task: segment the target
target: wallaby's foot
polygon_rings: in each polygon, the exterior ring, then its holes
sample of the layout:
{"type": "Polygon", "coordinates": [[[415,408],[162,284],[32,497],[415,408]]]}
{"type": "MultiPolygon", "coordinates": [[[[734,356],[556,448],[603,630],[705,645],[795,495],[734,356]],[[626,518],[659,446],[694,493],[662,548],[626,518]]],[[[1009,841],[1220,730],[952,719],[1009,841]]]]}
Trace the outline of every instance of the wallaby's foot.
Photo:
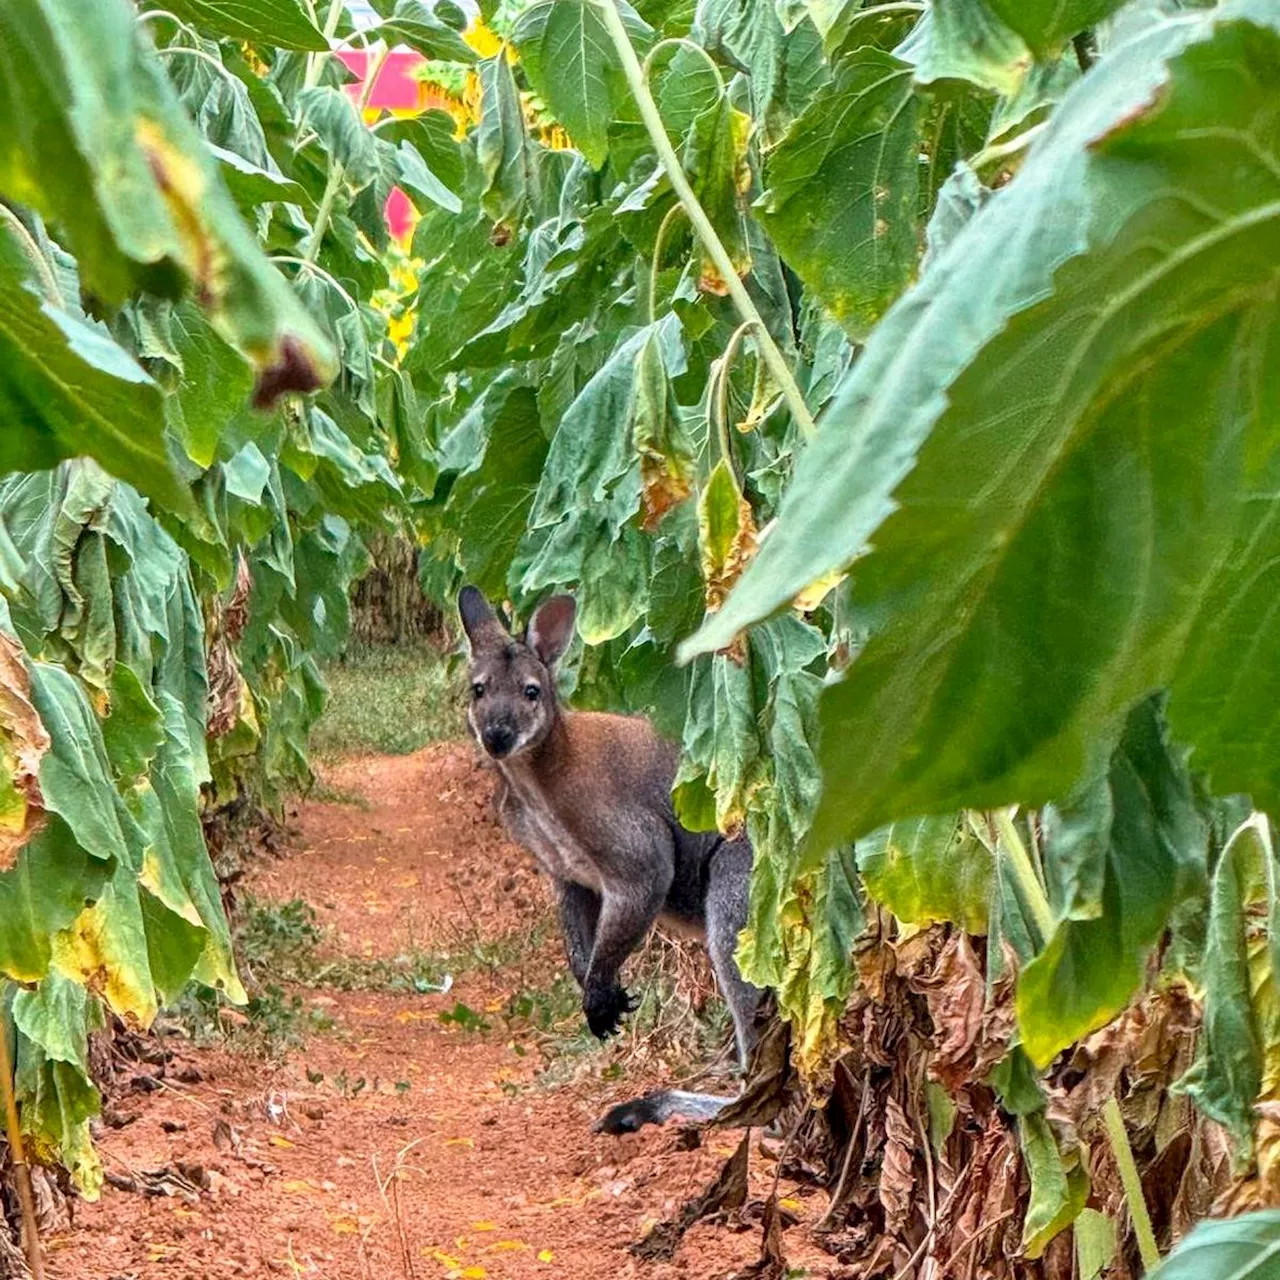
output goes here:
{"type": "Polygon", "coordinates": [[[670,1119],[677,1117],[692,1121],[703,1121],[711,1119],[733,1099],[666,1088],[618,1104],[605,1113],[592,1128],[594,1132],[619,1135],[636,1131],[648,1124],[662,1125],[670,1119]]]}
{"type": "Polygon", "coordinates": [[[636,1009],[639,1000],[630,995],[618,983],[610,987],[589,987],[584,995],[583,1007],[589,1028],[596,1037],[602,1040],[620,1031],[622,1018],[636,1009]]]}

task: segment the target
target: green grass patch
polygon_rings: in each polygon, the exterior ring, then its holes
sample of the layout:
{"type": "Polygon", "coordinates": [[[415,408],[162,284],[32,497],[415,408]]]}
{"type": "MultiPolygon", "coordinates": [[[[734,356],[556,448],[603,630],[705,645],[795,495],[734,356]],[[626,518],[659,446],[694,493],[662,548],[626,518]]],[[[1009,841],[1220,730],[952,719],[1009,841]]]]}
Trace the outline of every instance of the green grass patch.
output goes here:
{"type": "Polygon", "coordinates": [[[358,649],[323,669],[330,696],[325,711],[311,733],[311,752],[321,760],[364,754],[404,755],[434,742],[456,739],[464,733],[461,668],[428,642],[400,646],[358,649]]]}

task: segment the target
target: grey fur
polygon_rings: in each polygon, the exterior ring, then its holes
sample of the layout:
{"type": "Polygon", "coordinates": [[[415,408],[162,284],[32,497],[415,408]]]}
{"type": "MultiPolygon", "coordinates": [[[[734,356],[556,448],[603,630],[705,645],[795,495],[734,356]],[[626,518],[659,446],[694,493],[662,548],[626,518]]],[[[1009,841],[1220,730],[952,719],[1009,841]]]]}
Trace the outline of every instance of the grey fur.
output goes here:
{"type": "MultiPolygon", "coordinates": [[[[472,690],[467,723],[500,774],[499,811],[511,836],[532,852],[555,885],[569,965],[583,992],[583,1009],[592,1032],[602,1038],[614,1033],[634,1003],[619,981],[621,968],[658,919],[704,939],[719,987],[732,1014],[739,1059],[744,1066],[756,1039],[755,1015],[763,993],[743,979],[733,958],[738,935],[745,922],[752,853],[748,841],[684,829],[675,817],[670,794],[680,753],[643,718],[568,711],[558,706],[554,667],[571,641],[575,607],[570,596],[552,597],[536,611],[523,641],[512,638],[477,588],[465,587],[459,597],[459,611],[470,646],[472,690]]],[[[623,1132],[679,1113],[706,1119],[728,1099],[665,1091],[616,1107],[599,1124],[605,1132],[623,1132]]]]}

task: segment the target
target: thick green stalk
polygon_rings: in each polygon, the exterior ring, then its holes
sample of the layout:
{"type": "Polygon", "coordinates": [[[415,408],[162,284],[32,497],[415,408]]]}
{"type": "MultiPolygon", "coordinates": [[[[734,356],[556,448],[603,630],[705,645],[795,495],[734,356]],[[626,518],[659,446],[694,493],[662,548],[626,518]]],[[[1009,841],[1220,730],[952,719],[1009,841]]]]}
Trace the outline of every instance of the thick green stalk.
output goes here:
{"type": "Polygon", "coordinates": [[[782,391],[794,420],[804,436],[809,439],[815,432],[815,423],[791,370],[741,281],[728,253],[692,189],[666,132],[660,113],[646,82],[644,73],[614,0],[595,0],[617,52],[627,81],[659,159],[695,231],[723,280],[742,320],[755,328],[763,357],[782,391]]]}
{"type": "Polygon", "coordinates": [[[1043,942],[1047,942],[1054,930],[1054,918],[1046,893],[1026,848],[1014,824],[1008,810],[995,810],[994,817],[996,828],[1018,887],[1035,920],[1043,942]]]}
{"type": "Polygon", "coordinates": [[[1161,1260],[1145,1200],[1140,1177],[1128,1138],[1120,1108],[1113,1094],[1104,1105],[1103,1118],[1112,1152],[1116,1162],[1123,1186],[1144,1269],[1149,1274],[1159,1266],[1161,1260]]]}
{"type": "MultiPolygon", "coordinates": [[[[313,226],[312,235],[304,256],[306,263],[314,263],[317,257],[332,214],[333,207],[345,176],[344,166],[335,159],[332,164],[313,226]]],[[[367,106],[377,79],[390,53],[390,47],[386,44],[366,67],[366,77],[356,107],[358,113],[362,114],[367,106]]]]}
{"type": "MultiPolygon", "coordinates": [[[[331,55],[330,51],[309,54],[304,79],[304,88],[312,88],[318,83],[325,64],[331,55]]],[[[332,42],[344,9],[344,0],[331,0],[330,6],[322,32],[326,40],[332,42]]]]}

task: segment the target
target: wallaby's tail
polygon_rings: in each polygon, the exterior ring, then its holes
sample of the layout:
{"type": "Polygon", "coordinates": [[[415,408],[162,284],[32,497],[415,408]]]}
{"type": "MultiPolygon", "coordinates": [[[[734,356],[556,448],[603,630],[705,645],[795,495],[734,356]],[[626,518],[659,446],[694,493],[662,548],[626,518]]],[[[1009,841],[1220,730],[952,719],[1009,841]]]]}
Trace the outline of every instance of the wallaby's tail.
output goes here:
{"type": "Polygon", "coordinates": [[[610,1109],[594,1126],[595,1132],[617,1135],[636,1131],[647,1124],[662,1124],[676,1116],[692,1121],[704,1121],[714,1118],[729,1102],[736,1100],[732,1097],[703,1094],[674,1089],[664,1089],[623,1102],[610,1109]]]}

